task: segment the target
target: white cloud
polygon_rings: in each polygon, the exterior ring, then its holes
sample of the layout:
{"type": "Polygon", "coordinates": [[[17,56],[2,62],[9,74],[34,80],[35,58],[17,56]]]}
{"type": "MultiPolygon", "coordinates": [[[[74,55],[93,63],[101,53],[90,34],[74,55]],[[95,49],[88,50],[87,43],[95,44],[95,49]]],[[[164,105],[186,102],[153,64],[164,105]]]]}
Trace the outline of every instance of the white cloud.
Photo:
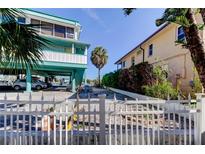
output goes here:
{"type": "Polygon", "coordinates": [[[91,18],[97,22],[99,24],[101,24],[99,25],[106,29],[107,32],[108,30],[108,28],[102,19],[100,18],[95,10],[90,8],[83,8],[82,10],[91,18]]]}

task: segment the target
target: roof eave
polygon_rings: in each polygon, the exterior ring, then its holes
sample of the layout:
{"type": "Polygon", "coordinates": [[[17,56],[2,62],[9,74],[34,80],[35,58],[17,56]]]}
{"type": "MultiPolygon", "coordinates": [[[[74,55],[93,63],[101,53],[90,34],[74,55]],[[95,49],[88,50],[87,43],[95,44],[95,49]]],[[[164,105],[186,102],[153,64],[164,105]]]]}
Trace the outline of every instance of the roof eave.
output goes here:
{"type": "Polygon", "coordinates": [[[134,48],[131,50],[126,54],[115,62],[114,64],[118,64],[121,60],[131,53],[136,49],[140,47],[142,45],[147,41],[158,33],[170,24],[171,23],[165,23],[165,24],[153,33],[143,41],[134,48]]]}

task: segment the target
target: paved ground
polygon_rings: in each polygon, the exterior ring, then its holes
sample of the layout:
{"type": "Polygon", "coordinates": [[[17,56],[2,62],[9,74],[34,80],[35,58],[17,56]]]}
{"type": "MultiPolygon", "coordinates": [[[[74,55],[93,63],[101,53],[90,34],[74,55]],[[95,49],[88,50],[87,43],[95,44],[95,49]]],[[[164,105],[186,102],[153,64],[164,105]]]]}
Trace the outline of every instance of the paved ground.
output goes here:
{"type": "MultiPolygon", "coordinates": [[[[66,99],[67,98],[72,99],[76,99],[76,94],[66,91],[65,88],[61,87],[55,87],[55,88],[43,90],[44,91],[34,91],[31,93],[32,97],[32,100],[41,100],[42,93],[43,93],[44,99],[48,101],[52,101],[54,96],[57,102],[58,101],[62,101],[66,99]]],[[[0,92],[0,100],[3,100],[6,92],[7,99],[12,100],[16,100],[18,94],[19,94],[20,100],[29,100],[30,93],[27,93],[23,91],[17,92],[13,90],[6,91],[1,89],[0,92]]],[[[104,94],[106,95],[106,99],[108,99],[110,100],[114,98],[114,92],[113,92],[109,90],[97,88],[93,88],[93,92],[89,94],[91,98],[98,98],[99,93],[100,94],[104,94]]],[[[129,97],[121,94],[116,93],[116,98],[119,100],[124,100],[126,97],[128,100],[132,100],[133,99],[129,97]]],[[[88,93],[83,92],[79,94],[80,98],[81,99],[87,99],[88,97],[88,93]]]]}
{"type": "MultiPolygon", "coordinates": [[[[100,94],[104,94],[106,95],[106,99],[111,100],[114,98],[114,92],[113,92],[109,90],[97,88],[93,88],[93,92],[91,93],[90,94],[90,98],[98,98],[99,93],[100,94]]],[[[116,92],[116,96],[117,100],[124,100],[126,98],[128,100],[132,100],[134,99],[127,96],[117,93],[116,92]]],[[[80,99],[87,99],[88,97],[88,93],[83,92],[79,95],[80,99]]],[[[73,99],[77,98],[76,97],[76,94],[72,95],[71,97],[68,98],[73,99]]]]}

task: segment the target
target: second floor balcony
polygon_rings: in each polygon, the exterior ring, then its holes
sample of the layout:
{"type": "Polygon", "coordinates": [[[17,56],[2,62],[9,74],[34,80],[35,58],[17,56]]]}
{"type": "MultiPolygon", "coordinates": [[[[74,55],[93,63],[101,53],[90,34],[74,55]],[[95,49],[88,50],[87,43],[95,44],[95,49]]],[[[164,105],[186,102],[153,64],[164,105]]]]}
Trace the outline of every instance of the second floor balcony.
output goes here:
{"type": "Polygon", "coordinates": [[[87,57],[86,55],[74,54],[65,53],[55,52],[47,51],[43,51],[44,56],[43,59],[44,61],[57,62],[69,63],[76,64],[81,64],[86,65],[87,63],[87,57]]]}
{"type": "Polygon", "coordinates": [[[53,37],[42,36],[47,39],[51,42],[51,45],[48,46],[48,48],[43,49],[43,53],[44,55],[43,59],[44,61],[57,62],[74,64],[78,64],[87,65],[87,51],[90,45],[88,44],[77,41],[73,41],[69,40],[61,39],[53,37]]]}

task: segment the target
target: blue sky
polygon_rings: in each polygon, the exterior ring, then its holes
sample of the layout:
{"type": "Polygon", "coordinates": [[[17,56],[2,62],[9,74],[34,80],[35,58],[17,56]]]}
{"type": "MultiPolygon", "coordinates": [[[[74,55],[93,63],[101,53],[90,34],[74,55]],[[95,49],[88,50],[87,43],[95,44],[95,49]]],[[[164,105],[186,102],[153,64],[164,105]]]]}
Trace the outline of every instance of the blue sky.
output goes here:
{"type": "Polygon", "coordinates": [[[87,78],[91,79],[95,79],[97,76],[97,69],[92,64],[90,60],[90,54],[93,49],[97,46],[102,46],[107,49],[109,58],[107,63],[102,70],[102,75],[109,72],[116,70],[116,65],[113,63],[133,48],[155,31],[155,30],[159,28],[155,26],[155,20],[160,17],[163,13],[164,9],[138,9],[129,16],[124,16],[122,9],[71,9],[66,8],[62,9],[46,8],[48,9],[33,9],[35,10],[55,15],[63,17],[70,19],[78,20],[82,26],[82,32],[80,38],[81,41],[91,44],[88,54],[88,61],[87,78]]]}

